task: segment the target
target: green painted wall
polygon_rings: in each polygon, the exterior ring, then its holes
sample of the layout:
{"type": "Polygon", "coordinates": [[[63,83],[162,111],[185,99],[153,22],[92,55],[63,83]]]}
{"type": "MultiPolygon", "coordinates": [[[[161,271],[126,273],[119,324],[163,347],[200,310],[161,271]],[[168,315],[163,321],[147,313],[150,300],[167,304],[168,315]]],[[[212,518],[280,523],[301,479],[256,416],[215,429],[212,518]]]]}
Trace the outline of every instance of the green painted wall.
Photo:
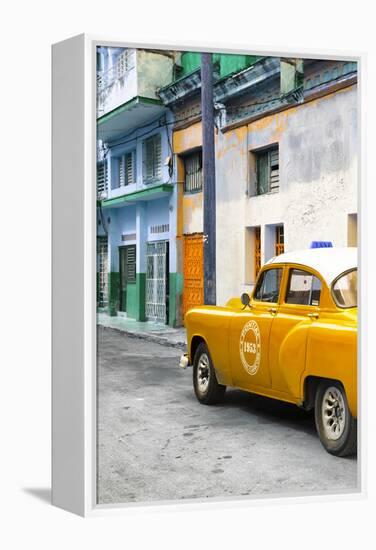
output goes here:
{"type": "Polygon", "coordinates": [[[220,78],[224,77],[233,73],[241,71],[255,63],[258,60],[262,58],[260,56],[256,56],[228,54],[222,54],[224,55],[219,55],[220,59],[220,78]]]}
{"type": "MultiPolygon", "coordinates": [[[[145,321],[146,273],[136,273],[136,283],[127,285],[126,302],[127,316],[138,321],[145,321]]],[[[182,299],[183,285],[183,276],[179,273],[169,273],[169,313],[168,324],[173,327],[180,326],[181,322],[180,315],[182,299]]],[[[108,281],[109,287],[109,315],[116,316],[120,305],[119,295],[120,287],[120,274],[117,272],[110,272],[108,281]]]]}
{"type": "Polygon", "coordinates": [[[127,289],[126,312],[128,317],[135,319],[138,321],[145,321],[145,289],[146,273],[136,273],[136,283],[130,284],[127,285],[127,289]]]}
{"type": "Polygon", "coordinates": [[[137,318],[138,308],[137,292],[136,283],[132,283],[134,284],[127,284],[126,289],[126,312],[128,317],[135,319],[137,318]]]}
{"type": "Polygon", "coordinates": [[[146,285],[146,273],[136,273],[136,287],[138,302],[138,310],[136,320],[141,321],[145,321],[145,307],[146,285]]]}
{"type": "Polygon", "coordinates": [[[178,273],[169,273],[169,315],[168,324],[173,327],[180,326],[181,324],[181,307],[182,299],[183,283],[183,279],[182,274],[178,273]]]}
{"type": "Polygon", "coordinates": [[[109,272],[108,279],[108,283],[109,289],[108,287],[109,299],[109,315],[116,316],[119,308],[119,299],[120,277],[119,272],[109,272]]]}
{"type": "MultiPolygon", "coordinates": [[[[232,54],[221,54],[215,53],[213,56],[213,63],[219,64],[219,70],[221,78],[233,73],[238,72],[248,67],[261,58],[260,56],[256,56],[232,54]]],[[[181,62],[182,68],[180,76],[184,76],[199,68],[201,63],[201,54],[196,52],[184,52],[181,57],[181,62]]]]}

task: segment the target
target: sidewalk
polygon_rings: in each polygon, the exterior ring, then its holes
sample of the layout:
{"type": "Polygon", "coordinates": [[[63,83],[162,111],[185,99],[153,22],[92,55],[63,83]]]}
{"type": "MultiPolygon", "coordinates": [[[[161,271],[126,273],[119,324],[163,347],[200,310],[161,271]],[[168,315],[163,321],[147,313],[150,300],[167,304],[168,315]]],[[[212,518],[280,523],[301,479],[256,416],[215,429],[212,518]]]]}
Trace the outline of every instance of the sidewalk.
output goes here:
{"type": "Polygon", "coordinates": [[[151,322],[141,322],[121,316],[112,317],[105,313],[97,313],[97,324],[100,326],[113,329],[133,337],[140,338],[150,341],[159,343],[163,345],[179,348],[186,348],[186,333],[185,328],[173,328],[159,323],[151,322]]]}

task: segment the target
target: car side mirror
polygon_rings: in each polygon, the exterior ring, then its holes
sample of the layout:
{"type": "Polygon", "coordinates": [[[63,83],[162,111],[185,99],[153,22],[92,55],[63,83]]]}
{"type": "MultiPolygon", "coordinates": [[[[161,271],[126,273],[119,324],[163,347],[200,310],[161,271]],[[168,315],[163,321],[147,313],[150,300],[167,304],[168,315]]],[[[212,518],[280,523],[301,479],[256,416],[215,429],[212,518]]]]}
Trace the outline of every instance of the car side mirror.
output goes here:
{"type": "Polygon", "coordinates": [[[250,306],[250,297],[248,293],[243,293],[241,296],[241,301],[245,309],[248,306],[250,306]]]}

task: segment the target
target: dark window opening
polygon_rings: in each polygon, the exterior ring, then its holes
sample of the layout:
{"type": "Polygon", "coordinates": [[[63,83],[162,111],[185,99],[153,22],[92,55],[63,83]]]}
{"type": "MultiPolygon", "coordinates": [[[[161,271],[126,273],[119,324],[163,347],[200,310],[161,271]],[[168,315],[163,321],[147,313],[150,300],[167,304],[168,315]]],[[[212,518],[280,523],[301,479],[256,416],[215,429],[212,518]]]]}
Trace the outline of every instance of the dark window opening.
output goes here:
{"type": "Polygon", "coordinates": [[[202,190],[203,177],[202,164],[202,151],[200,150],[185,156],[184,159],[184,192],[196,192],[202,190]]]}

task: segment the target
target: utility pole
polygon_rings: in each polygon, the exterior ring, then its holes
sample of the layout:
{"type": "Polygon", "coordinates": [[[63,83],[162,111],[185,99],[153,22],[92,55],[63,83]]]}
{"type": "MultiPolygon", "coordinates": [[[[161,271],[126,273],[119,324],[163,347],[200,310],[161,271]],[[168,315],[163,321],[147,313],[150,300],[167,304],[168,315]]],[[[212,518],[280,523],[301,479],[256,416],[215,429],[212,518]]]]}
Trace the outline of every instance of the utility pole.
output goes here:
{"type": "Polygon", "coordinates": [[[214,122],[213,85],[213,71],[212,54],[208,53],[201,53],[201,102],[202,124],[203,162],[203,200],[204,256],[204,303],[207,305],[216,305],[216,198],[215,165],[214,122]]]}

